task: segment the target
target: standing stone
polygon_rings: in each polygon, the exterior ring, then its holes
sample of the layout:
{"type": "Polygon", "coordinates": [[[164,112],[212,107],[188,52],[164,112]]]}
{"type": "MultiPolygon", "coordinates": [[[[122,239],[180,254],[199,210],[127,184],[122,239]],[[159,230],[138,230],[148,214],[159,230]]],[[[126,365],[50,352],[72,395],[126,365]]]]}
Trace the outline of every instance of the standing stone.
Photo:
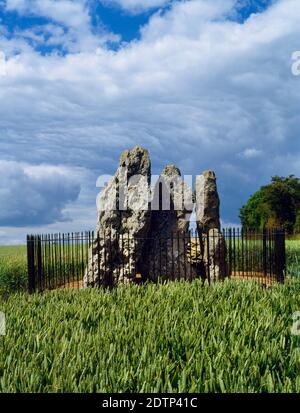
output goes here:
{"type": "Polygon", "coordinates": [[[151,280],[164,279],[174,279],[180,277],[195,278],[194,270],[188,259],[187,252],[190,239],[188,231],[189,227],[189,219],[193,209],[193,196],[191,188],[182,180],[180,171],[175,165],[168,165],[161,174],[158,181],[155,186],[151,206],[152,213],[151,218],[151,223],[149,231],[149,241],[145,247],[143,272],[146,278],[151,280]]]}
{"type": "Polygon", "coordinates": [[[206,271],[206,278],[212,283],[223,280],[227,276],[226,255],[226,246],[224,237],[222,233],[217,229],[210,229],[207,234],[204,235],[204,264],[206,271]]]}
{"type": "Polygon", "coordinates": [[[206,233],[209,229],[216,229],[220,230],[220,202],[218,192],[217,190],[216,177],[215,173],[212,171],[206,171],[201,175],[196,177],[195,189],[196,207],[196,218],[198,229],[206,233]]]}
{"type": "Polygon", "coordinates": [[[223,279],[226,275],[226,246],[225,241],[220,229],[220,202],[218,193],[215,173],[212,171],[205,171],[204,173],[196,178],[195,190],[197,227],[200,241],[201,254],[203,258],[206,275],[206,278],[212,282],[223,279]]]}
{"type": "Polygon", "coordinates": [[[84,280],[84,287],[123,282],[128,283],[139,272],[143,249],[150,225],[149,194],[151,175],[151,165],[148,151],[137,146],[133,149],[122,153],[117,171],[103,191],[97,201],[98,216],[97,229],[99,236],[99,241],[94,243],[90,251],[90,257],[84,280]]]}

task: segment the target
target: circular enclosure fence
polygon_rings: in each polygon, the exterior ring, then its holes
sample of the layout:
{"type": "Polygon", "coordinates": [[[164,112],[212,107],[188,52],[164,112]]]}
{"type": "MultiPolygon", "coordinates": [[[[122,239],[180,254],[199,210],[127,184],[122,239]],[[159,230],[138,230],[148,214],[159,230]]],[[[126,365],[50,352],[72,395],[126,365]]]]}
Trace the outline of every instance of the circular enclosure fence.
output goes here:
{"type": "Polygon", "coordinates": [[[248,231],[240,228],[227,228],[221,231],[211,230],[205,234],[195,230],[173,233],[163,237],[132,238],[129,234],[102,234],[91,232],[82,232],[64,234],[30,235],[27,238],[28,270],[28,287],[30,292],[67,288],[98,287],[111,287],[121,283],[137,283],[165,281],[202,279],[212,283],[229,277],[235,279],[254,280],[265,285],[285,282],[285,233],[281,230],[248,231]]]}

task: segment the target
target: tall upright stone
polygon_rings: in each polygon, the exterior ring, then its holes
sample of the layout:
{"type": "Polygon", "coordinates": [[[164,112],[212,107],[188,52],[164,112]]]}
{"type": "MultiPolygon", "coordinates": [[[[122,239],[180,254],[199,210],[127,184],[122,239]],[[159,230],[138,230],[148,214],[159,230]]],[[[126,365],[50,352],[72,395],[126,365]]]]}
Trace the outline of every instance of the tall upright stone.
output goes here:
{"type": "Polygon", "coordinates": [[[149,232],[149,239],[145,247],[143,271],[146,278],[151,280],[176,278],[186,276],[186,278],[195,278],[194,268],[189,263],[187,254],[189,239],[188,231],[189,227],[189,219],[193,209],[193,196],[192,189],[183,180],[179,169],[173,165],[168,165],[161,174],[154,188],[151,206],[151,222],[149,232]]]}
{"type": "Polygon", "coordinates": [[[197,227],[200,241],[201,255],[202,256],[207,279],[212,282],[223,279],[227,275],[226,266],[226,246],[224,238],[221,232],[220,217],[220,201],[217,188],[216,176],[213,171],[205,171],[202,175],[198,176],[197,175],[195,187],[196,215],[197,227]]]}
{"type": "Polygon", "coordinates": [[[210,171],[205,171],[200,175],[196,177],[195,189],[196,207],[196,218],[198,229],[204,232],[206,232],[212,229],[216,229],[220,230],[220,202],[217,187],[216,176],[214,172],[209,170],[210,171]]]}
{"type": "Polygon", "coordinates": [[[140,262],[142,258],[143,246],[149,230],[151,214],[149,208],[149,192],[151,176],[151,164],[148,151],[137,146],[131,150],[124,151],[121,156],[118,168],[114,176],[103,190],[97,201],[98,216],[97,227],[98,241],[94,243],[90,251],[89,264],[84,279],[84,287],[108,284],[115,284],[119,282],[129,282],[140,270],[140,262]]]}
{"type": "Polygon", "coordinates": [[[212,283],[223,280],[227,275],[226,250],[226,244],[225,239],[221,231],[220,232],[217,228],[213,229],[209,229],[208,233],[202,233],[202,236],[204,248],[204,252],[203,256],[204,266],[206,274],[206,278],[212,283]]]}

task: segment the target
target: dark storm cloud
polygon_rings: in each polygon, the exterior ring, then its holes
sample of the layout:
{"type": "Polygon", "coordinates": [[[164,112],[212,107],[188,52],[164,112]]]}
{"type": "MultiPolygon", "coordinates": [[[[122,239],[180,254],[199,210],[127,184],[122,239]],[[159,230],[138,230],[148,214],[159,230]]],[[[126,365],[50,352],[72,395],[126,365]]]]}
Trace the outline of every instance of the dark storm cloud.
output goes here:
{"type": "Polygon", "coordinates": [[[35,167],[29,167],[13,162],[8,162],[2,161],[0,164],[0,226],[9,226],[18,227],[33,226],[45,224],[51,224],[58,221],[65,221],[69,219],[63,212],[68,203],[76,201],[79,195],[80,187],[78,183],[64,172],[54,168],[50,168],[45,166],[35,167]]]}

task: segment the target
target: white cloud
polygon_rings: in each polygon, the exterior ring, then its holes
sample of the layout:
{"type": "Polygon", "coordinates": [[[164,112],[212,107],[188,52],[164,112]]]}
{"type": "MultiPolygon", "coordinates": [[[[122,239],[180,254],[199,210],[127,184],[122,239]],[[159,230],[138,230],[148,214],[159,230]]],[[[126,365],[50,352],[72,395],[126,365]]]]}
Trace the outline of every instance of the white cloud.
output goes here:
{"type": "Polygon", "coordinates": [[[13,10],[25,15],[31,14],[49,18],[66,26],[76,28],[82,26],[88,26],[90,21],[88,10],[85,5],[85,0],[6,0],[6,8],[9,12],[13,10]]]}
{"type": "MultiPolygon", "coordinates": [[[[62,56],[40,56],[22,40],[0,38],[0,47],[9,57],[6,63],[7,77],[0,77],[0,108],[1,150],[3,158],[21,160],[28,163],[57,163],[87,168],[97,175],[114,171],[120,151],[137,144],[149,147],[152,157],[155,174],[166,164],[172,161],[184,168],[183,173],[197,174],[207,168],[215,169],[218,175],[225,222],[237,219],[237,211],[250,193],[269,180],[271,174],[291,173],[300,174],[299,163],[286,161],[292,155],[299,158],[300,148],[297,137],[299,128],[300,80],[291,74],[291,53],[300,48],[300,4],[298,0],[282,0],[262,14],[253,15],[243,25],[225,18],[232,13],[233,0],[219,1],[192,0],[173,4],[171,11],[154,15],[142,32],[142,38],[114,52],[99,46],[97,53],[89,48],[80,48],[81,52],[62,56]],[[17,47],[21,50],[18,57],[11,52],[17,47]],[[253,162],[245,162],[245,157],[250,156],[253,162]],[[254,149],[265,156],[258,156],[254,149]]],[[[94,182],[86,183],[86,187],[94,188],[94,182]]],[[[95,198],[91,197],[91,204],[94,209],[95,198]]]]}
{"type": "Polygon", "coordinates": [[[120,37],[112,33],[107,32],[101,25],[96,29],[97,33],[92,31],[92,25],[88,0],[6,0],[6,11],[16,11],[21,15],[25,16],[32,15],[42,17],[49,19],[52,23],[38,26],[23,30],[18,30],[15,34],[16,37],[30,39],[38,43],[42,43],[47,46],[52,45],[59,45],[69,52],[74,52],[94,50],[98,47],[105,45],[108,41],[113,42],[119,42],[120,37]]]}
{"type": "Polygon", "coordinates": [[[4,53],[0,51],[0,76],[5,76],[7,72],[6,71],[6,57],[4,53]]]}
{"type": "Polygon", "coordinates": [[[262,151],[254,148],[247,148],[241,153],[241,157],[245,158],[246,159],[251,159],[256,158],[262,155],[262,151]]]}
{"type": "Polygon", "coordinates": [[[196,40],[203,32],[214,27],[214,20],[216,20],[216,28],[218,28],[218,23],[223,22],[221,27],[225,26],[224,30],[226,30],[226,26],[224,19],[227,15],[231,14],[235,0],[216,0],[212,1],[204,0],[190,0],[175,3],[168,13],[155,13],[150,20],[149,24],[144,27],[143,32],[143,40],[154,41],[166,37],[170,40],[171,36],[175,36],[173,40],[177,40],[178,37],[183,37],[196,40]]]}

